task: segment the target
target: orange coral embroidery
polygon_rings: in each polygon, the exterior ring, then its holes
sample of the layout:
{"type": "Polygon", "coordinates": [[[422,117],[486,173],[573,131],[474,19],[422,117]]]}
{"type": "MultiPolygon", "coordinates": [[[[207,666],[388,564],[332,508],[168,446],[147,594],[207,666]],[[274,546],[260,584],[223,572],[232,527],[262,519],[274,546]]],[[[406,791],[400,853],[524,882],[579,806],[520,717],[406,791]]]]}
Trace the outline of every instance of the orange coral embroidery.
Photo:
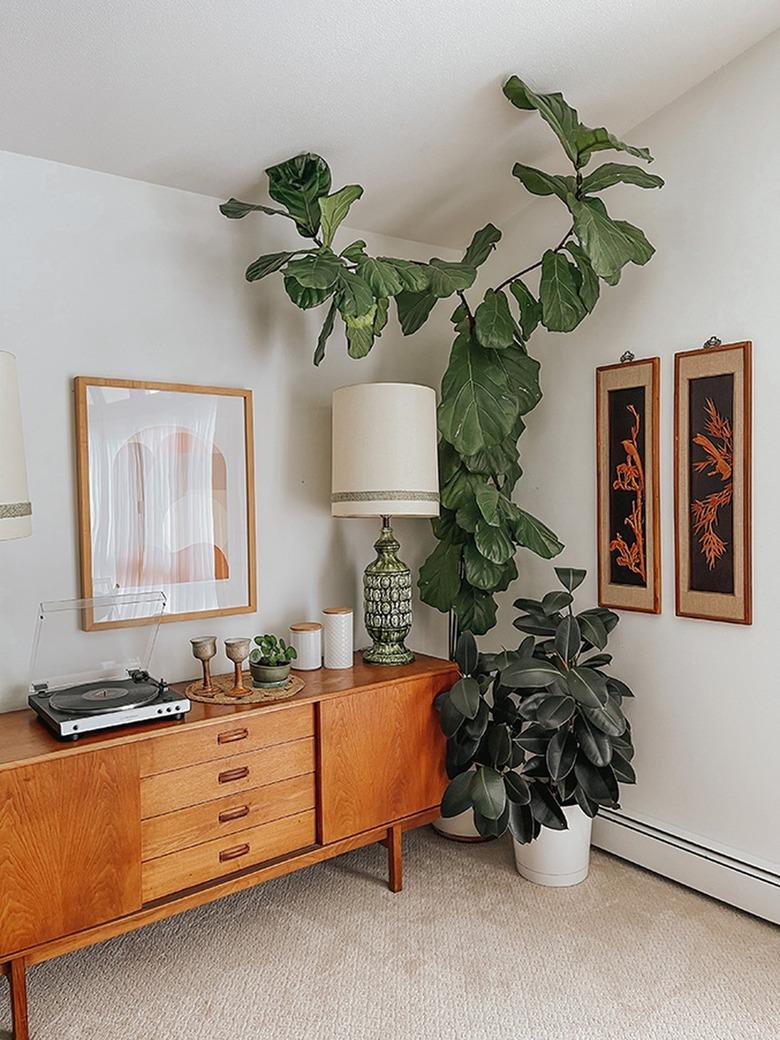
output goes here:
{"type": "Polygon", "coordinates": [[[733,491],[732,471],[733,467],[733,434],[730,422],[719,415],[713,401],[708,398],[705,407],[706,416],[705,429],[707,436],[703,433],[697,433],[692,440],[704,453],[704,457],[694,461],[693,466],[697,473],[706,473],[708,477],[720,478],[723,485],[721,489],[708,495],[704,499],[692,501],[691,508],[694,535],[711,571],[726,551],[727,544],[716,531],[720,509],[731,502],[733,491]]]}
{"type": "Polygon", "coordinates": [[[615,469],[615,478],[612,485],[614,490],[628,491],[634,494],[631,512],[623,521],[633,534],[633,540],[631,544],[618,532],[610,543],[610,551],[617,551],[616,563],[639,575],[647,582],[644,542],[644,503],[645,485],[644,470],[638,447],[638,436],[640,428],[640,418],[633,405],[628,405],[627,410],[633,415],[634,421],[631,431],[631,439],[621,441],[626,455],[626,461],[617,465],[615,469]]]}

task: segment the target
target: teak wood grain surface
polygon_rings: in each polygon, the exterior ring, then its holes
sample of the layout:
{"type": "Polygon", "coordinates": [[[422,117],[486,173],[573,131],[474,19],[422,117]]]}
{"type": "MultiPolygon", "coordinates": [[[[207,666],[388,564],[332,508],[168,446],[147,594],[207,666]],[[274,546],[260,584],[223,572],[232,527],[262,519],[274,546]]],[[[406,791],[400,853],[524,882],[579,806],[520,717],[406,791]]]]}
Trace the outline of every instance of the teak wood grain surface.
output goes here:
{"type": "Polygon", "coordinates": [[[82,756],[76,761],[52,761],[0,773],[0,960],[11,952],[132,912],[141,906],[139,783],[135,747],[129,746],[82,756]]]}

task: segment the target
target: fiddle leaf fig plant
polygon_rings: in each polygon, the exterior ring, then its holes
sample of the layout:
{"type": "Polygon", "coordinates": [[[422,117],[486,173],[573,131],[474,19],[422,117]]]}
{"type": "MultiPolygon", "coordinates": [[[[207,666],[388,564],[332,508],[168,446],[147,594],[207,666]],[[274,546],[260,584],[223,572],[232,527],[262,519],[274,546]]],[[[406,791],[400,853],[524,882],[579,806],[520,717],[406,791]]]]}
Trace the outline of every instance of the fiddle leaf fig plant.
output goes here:
{"type": "Polygon", "coordinates": [[[307,152],[267,169],[268,192],[276,207],[230,199],[219,208],[227,218],[240,219],[254,212],[290,219],[304,242],[297,248],[258,257],[245,271],[249,282],[280,272],[288,298],[300,309],[326,308],[313,359],[319,366],[337,325],[343,332],[349,357],[360,359],[372,351],[388,321],[391,299],[404,336],[418,331],[441,300],[457,299],[451,318],[455,337],[443,380],[438,414],[441,515],[432,524],[439,543],[421,568],[418,583],[422,600],[441,611],[455,613],[458,628],[482,635],[496,623],[496,593],[505,590],[517,576],[515,557],[521,547],[549,560],[564,548],[552,530],[513,501],[521,471],[517,447],[526,419],[542,397],[538,362],[528,352],[528,340],[540,324],[551,332],[571,333],[597,305],[602,283],[614,287],[627,264],[645,265],[655,250],[639,228],[610,214],[602,198],[612,185],[627,184],[646,189],[662,187],[662,179],[637,166],[611,161],[585,172],[596,153],[608,149],[651,163],[650,151],[623,142],[602,127],[587,127],[560,93],[539,94],[514,75],[503,85],[504,96],[520,111],[536,111],[561,145],[567,172],[554,174],[517,162],[511,171],[525,190],[534,196],[552,196],[566,211],[571,225],[564,236],[539,258],[469,300],[481,266],[491,257],[501,239],[501,231],[490,222],[476,232],[459,261],[433,257],[427,262],[369,254],[364,240],[337,242],[339,236],[346,238],[344,223],[364,192],[359,184],[333,189],[330,169],[322,157],[307,152]]]}
{"type": "Polygon", "coordinates": [[[618,807],[619,783],[634,784],[632,732],[620,705],[634,694],[624,682],[611,673],[612,656],[605,651],[610,633],[618,623],[618,615],[604,608],[590,608],[575,614],[573,593],[585,578],[585,570],[555,568],[562,588],[547,593],[541,600],[519,599],[514,604],[521,612],[513,624],[524,636],[516,650],[492,654],[479,654],[473,634],[464,631],[457,640],[456,659],[463,676],[436,700],[441,726],[447,738],[447,769],[450,780],[441,805],[442,816],[451,817],[472,809],[477,830],[484,836],[498,836],[508,829],[521,845],[537,838],[542,827],[567,829],[563,807],[577,805],[592,818],[601,806],[618,807]]]}

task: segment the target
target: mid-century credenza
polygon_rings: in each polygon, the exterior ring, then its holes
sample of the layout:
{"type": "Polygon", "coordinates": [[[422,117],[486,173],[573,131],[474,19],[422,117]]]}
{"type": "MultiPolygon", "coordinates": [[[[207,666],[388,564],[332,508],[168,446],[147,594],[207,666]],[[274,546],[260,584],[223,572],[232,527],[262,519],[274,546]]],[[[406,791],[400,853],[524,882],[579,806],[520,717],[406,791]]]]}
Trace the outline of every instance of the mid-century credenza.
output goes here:
{"type": "Polygon", "coordinates": [[[0,714],[0,971],[9,976],[15,1040],[29,1037],[26,988],[27,966],[106,939],[370,843],[383,842],[388,848],[390,889],[402,889],[402,831],[434,820],[445,783],[443,738],[433,705],[434,698],[458,678],[455,664],[420,655],[410,666],[378,667],[357,662],[351,670],[301,673],[307,684],[298,696],[283,704],[247,707],[195,704],[186,719],[108,731],[61,744],[26,710],[0,714]]]}

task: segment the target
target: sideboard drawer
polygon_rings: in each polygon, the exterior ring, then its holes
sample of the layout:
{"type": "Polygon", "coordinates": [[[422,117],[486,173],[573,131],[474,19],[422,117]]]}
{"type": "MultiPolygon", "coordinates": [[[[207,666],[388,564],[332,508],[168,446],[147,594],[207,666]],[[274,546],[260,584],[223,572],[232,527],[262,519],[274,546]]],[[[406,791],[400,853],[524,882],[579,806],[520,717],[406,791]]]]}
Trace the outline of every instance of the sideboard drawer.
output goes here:
{"type": "Polygon", "coordinates": [[[141,778],[141,817],[146,819],[270,784],[292,777],[313,772],[315,768],[315,752],[313,736],[255,751],[141,778]]]}
{"type": "Polygon", "coordinates": [[[316,840],[315,811],[309,810],[304,812],[242,831],[222,839],[217,839],[143,863],[142,884],[144,902],[148,902],[266,861],[314,844],[316,840]]]}
{"type": "Polygon", "coordinates": [[[226,796],[203,804],[144,820],[142,824],[142,859],[148,860],[215,839],[311,809],[315,807],[315,773],[308,773],[255,789],[226,796]]]}
{"type": "Polygon", "coordinates": [[[252,716],[239,715],[229,716],[212,724],[191,729],[183,729],[180,733],[167,731],[140,743],[139,749],[140,776],[148,776],[198,763],[234,756],[238,754],[314,735],[314,707],[310,704],[284,706],[252,716]]]}

